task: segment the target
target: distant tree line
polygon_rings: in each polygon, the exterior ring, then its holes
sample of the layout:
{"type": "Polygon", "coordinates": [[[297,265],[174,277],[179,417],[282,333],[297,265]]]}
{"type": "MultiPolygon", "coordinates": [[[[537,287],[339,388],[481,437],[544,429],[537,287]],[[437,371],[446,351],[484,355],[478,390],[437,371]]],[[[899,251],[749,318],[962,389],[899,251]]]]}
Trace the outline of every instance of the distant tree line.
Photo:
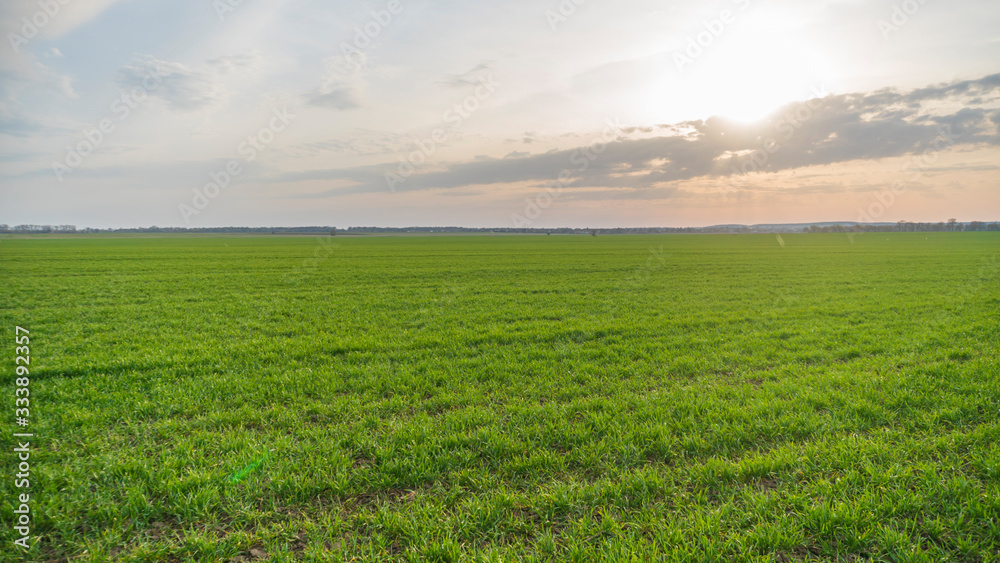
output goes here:
{"type": "Polygon", "coordinates": [[[514,227],[483,227],[479,228],[450,226],[444,227],[362,227],[350,227],[344,232],[353,234],[374,233],[493,233],[516,234],[576,234],[583,235],[604,234],[643,234],[666,233],[694,233],[703,232],[704,228],[685,227],[681,228],[661,227],[639,228],[606,228],[602,229],[584,228],[536,228],[514,227]]]}
{"type": "Polygon", "coordinates": [[[164,227],[112,228],[106,229],[88,228],[78,229],[73,225],[17,225],[13,227],[0,223],[0,233],[71,233],[88,234],[111,233],[143,233],[262,234],[335,235],[339,232],[349,234],[390,233],[469,233],[569,235],[662,234],[762,233],[792,233],[797,232],[820,233],[891,232],[959,232],[1000,231],[1000,222],[960,222],[951,218],[948,222],[928,223],[900,221],[896,223],[855,223],[851,222],[814,224],[721,225],[706,227],[577,228],[525,228],[503,227],[494,228],[454,227],[352,227],[342,230],[329,226],[277,227],[164,227]]]}
{"type": "Polygon", "coordinates": [[[850,225],[834,225],[821,227],[814,225],[809,227],[804,231],[813,233],[826,232],[847,233],[854,232],[965,232],[1000,231],[1000,222],[985,222],[975,221],[964,223],[952,219],[947,222],[932,223],[928,222],[916,222],[900,221],[894,224],[865,224],[861,223],[850,225]]]}
{"type": "Polygon", "coordinates": [[[111,228],[106,229],[92,228],[77,229],[74,225],[18,225],[11,227],[5,224],[0,224],[0,233],[147,233],[245,233],[268,234],[334,234],[337,228],[328,226],[276,227],[203,227],[199,228],[165,227],[111,228]]]}
{"type": "Polygon", "coordinates": [[[28,224],[18,225],[11,227],[5,224],[0,224],[0,233],[67,233],[78,232],[74,225],[38,225],[28,224]]]}

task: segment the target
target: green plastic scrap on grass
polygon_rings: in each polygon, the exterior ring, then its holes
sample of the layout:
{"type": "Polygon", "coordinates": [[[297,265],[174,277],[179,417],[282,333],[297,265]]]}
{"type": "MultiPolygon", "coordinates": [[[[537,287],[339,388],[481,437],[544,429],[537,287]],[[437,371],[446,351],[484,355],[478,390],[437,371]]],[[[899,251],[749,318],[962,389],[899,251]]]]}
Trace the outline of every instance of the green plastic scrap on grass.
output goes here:
{"type": "Polygon", "coordinates": [[[233,483],[238,483],[262,466],[268,455],[267,453],[265,455],[231,475],[229,480],[233,483]]]}

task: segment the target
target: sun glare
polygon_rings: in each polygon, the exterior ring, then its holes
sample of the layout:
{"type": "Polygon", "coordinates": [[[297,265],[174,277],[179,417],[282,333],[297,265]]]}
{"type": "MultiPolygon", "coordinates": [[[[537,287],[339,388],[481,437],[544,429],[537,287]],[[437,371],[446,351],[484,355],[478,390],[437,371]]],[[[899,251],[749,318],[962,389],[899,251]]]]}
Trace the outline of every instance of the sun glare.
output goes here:
{"type": "Polygon", "coordinates": [[[728,49],[723,56],[719,56],[707,61],[703,72],[699,77],[703,91],[709,92],[714,106],[713,114],[747,122],[758,121],[788,102],[814,97],[812,92],[823,88],[823,57],[810,49],[808,43],[800,42],[794,50],[776,29],[774,34],[760,33],[741,37],[740,49],[728,49]]]}
{"type": "Polygon", "coordinates": [[[809,97],[809,85],[796,75],[773,68],[761,68],[728,61],[723,66],[727,67],[725,72],[719,73],[713,89],[717,92],[724,92],[716,99],[718,115],[746,122],[758,121],[788,102],[809,97]]]}

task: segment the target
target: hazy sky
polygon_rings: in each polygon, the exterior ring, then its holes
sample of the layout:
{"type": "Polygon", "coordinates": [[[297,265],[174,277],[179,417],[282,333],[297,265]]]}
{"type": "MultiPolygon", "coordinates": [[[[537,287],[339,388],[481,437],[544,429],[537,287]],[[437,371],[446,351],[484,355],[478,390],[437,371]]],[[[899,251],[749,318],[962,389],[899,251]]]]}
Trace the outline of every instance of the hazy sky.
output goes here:
{"type": "Polygon", "coordinates": [[[72,224],[84,226],[362,225],[561,226],[698,226],[729,222],[1000,220],[1000,12],[996,0],[738,1],[564,0],[449,1],[169,0],[3,0],[0,14],[0,223],[72,224]]]}

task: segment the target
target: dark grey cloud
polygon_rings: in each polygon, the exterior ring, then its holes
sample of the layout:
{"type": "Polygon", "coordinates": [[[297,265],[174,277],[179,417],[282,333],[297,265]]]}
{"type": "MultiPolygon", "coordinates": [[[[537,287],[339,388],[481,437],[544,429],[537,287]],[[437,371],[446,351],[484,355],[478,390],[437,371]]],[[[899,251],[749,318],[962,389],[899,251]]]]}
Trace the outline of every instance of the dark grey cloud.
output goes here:
{"type": "MultiPolygon", "coordinates": [[[[572,188],[649,188],[667,182],[700,177],[776,171],[864,159],[868,160],[900,156],[953,145],[1000,145],[1000,110],[995,102],[1000,95],[1000,74],[905,92],[892,90],[836,95],[786,105],[763,120],[749,124],[718,117],[663,126],[673,134],[649,138],[629,138],[630,128],[620,128],[614,136],[570,149],[525,156],[515,153],[501,159],[480,159],[417,170],[394,187],[398,191],[451,188],[502,183],[554,181],[564,169],[570,176],[562,185],[572,188]]],[[[395,164],[336,170],[318,170],[286,174],[273,179],[276,183],[309,180],[342,180],[354,185],[327,191],[327,195],[387,190],[386,172],[397,172],[395,164]]]]}
{"type": "Polygon", "coordinates": [[[914,90],[905,96],[908,101],[919,103],[934,99],[942,99],[955,96],[961,96],[973,99],[969,101],[980,103],[984,101],[981,97],[996,100],[1000,91],[1000,73],[975,80],[967,80],[941,84],[914,90]]]}

